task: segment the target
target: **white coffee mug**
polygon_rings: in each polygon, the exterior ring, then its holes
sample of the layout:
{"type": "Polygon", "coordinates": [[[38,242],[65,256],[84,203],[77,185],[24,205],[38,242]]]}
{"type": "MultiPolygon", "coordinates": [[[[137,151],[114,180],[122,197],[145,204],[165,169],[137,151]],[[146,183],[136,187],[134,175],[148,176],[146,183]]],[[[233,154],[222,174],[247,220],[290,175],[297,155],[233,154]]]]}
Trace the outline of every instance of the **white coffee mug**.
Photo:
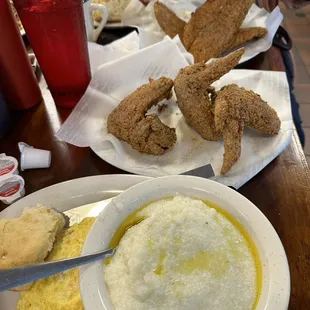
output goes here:
{"type": "Polygon", "coordinates": [[[108,11],[107,6],[100,4],[91,3],[91,1],[90,0],[86,0],[83,5],[85,22],[87,37],[88,41],[92,42],[96,42],[102,30],[108,19],[108,11]],[[92,12],[95,10],[100,10],[102,13],[102,19],[97,28],[95,30],[95,27],[94,22],[92,16],[92,12]]]}

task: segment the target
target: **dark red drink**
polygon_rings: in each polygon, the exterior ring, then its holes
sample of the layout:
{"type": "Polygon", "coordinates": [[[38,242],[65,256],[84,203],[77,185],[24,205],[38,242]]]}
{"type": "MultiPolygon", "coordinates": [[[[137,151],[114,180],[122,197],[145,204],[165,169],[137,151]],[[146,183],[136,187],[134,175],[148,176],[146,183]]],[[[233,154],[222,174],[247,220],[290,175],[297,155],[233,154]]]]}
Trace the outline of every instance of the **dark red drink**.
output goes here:
{"type": "Polygon", "coordinates": [[[91,78],[86,35],[83,12],[82,0],[13,0],[31,45],[37,57],[43,73],[56,104],[63,107],[74,107],[85,92],[91,78]]]}
{"type": "Polygon", "coordinates": [[[11,108],[18,109],[27,109],[39,104],[42,100],[41,93],[38,85],[27,54],[12,12],[8,0],[0,0],[0,26],[1,32],[0,41],[0,87],[6,102],[11,108]]]}

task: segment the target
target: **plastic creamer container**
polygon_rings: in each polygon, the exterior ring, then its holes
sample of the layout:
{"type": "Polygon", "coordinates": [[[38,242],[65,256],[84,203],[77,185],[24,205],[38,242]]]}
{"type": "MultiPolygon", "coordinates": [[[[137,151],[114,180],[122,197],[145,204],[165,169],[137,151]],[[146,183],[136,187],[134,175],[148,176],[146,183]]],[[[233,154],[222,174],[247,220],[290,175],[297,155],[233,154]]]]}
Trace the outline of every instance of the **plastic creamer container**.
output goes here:
{"type": "Polygon", "coordinates": [[[25,183],[23,178],[18,175],[18,164],[17,160],[13,157],[4,155],[6,154],[1,154],[0,157],[0,201],[6,204],[10,204],[17,200],[25,195],[25,191],[24,187],[25,183]]]}
{"type": "Polygon", "coordinates": [[[18,162],[15,158],[10,156],[6,156],[5,154],[0,154],[0,177],[10,174],[18,174],[18,162]]]}

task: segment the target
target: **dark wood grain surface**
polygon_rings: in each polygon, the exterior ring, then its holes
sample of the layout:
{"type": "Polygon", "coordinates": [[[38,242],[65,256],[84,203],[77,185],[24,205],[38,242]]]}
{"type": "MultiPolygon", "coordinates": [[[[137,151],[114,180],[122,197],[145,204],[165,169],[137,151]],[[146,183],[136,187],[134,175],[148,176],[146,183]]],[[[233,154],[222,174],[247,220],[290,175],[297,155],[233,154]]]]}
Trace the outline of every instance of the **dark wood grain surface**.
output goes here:
{"type": "MultiPolygon", "coordinates": [[[[277,231],[284,245],[288,257],[291,274],[291,292],[290,309],[310,309],[310,196],[310,177],[307,163],[296,133],[294,133],[292,141],[288,148],[256,176],[240,189],[240,193],[250,200],[265,214],[277,231]]],[[[9,136],[0,141],[0,152],[19,158],[17,143],[23,141],[38,148],[52,150],[52,166],[48,169],[28,170],[21,173],[26,183],[26,195],[53,184],[72,179],[91,175],[125,173],[125,172],[113,167],[99,158],[88,148],[78,148],[58,140],[54,135],[69,114],[71,110],[56,109],[50,94],[45,87],[43,91],[45,103],[27,111],[19,113],[14,116],[14,127],[9,136]]],[[[276,50],[272,49],[268,53],[262,54],[254,60],[250,61],[246,66],[250,68],[261,69],[284,69],[276,50]]],[[[2,204],[0,210],[7,206],[2,204]]]]}

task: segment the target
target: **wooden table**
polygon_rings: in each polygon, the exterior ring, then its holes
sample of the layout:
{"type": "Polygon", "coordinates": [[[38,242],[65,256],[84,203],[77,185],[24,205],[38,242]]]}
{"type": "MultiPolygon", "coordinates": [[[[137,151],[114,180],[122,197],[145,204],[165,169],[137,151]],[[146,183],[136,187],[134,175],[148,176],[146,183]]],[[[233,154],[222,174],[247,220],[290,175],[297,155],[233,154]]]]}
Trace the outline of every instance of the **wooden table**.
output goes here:
{"type": "MultiPolygon", "coordinates": [[[[294,133],[292,141],[288,148],[262,171],[238,191],[250,200],[266,215],[277,231],[284,245],[288,257],[291,273],[291,292],[290,309],[310,309],[310,178],[307,163],[296,133],[294,133]]],[[[56,109],[50,94],[46,88],[43,92],[45,103],[17,115],[13,130],[8,137],[0,141],[0,151],[18,158],[19,154],[17,143],[23,141],[38,148],[47,149],[52,152],[52,166],[48,169],[21,171],[26,183],[26,193],[28,194],[50,185],[75,178],[101,174],[127,173],[110,165],[99,158],[88,148],[79,148],[58,140],[54,135],[69,114],[70,110],[56,109]]],[[[278,59],[274,57],[270,58],[270,53],[266,53],[246,64],[248,68],[278,69],[280,65],[275,65],[271,60],[278,59]]],[[[0,205],[0,210],[6,206],[0,205]]]]}

